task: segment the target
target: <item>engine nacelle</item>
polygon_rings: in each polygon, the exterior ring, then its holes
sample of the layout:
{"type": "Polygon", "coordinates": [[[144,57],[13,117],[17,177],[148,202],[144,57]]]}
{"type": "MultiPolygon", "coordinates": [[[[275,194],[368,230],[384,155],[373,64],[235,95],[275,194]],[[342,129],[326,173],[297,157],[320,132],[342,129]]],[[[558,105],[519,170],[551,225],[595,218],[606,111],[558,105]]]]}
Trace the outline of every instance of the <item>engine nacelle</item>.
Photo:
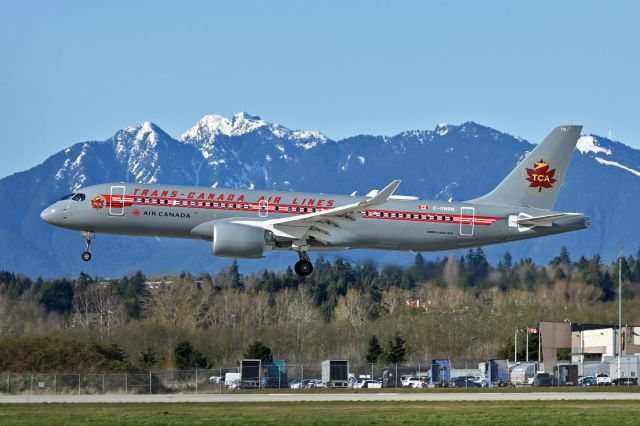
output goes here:
{"type": "Polygon", "coordinates": [[[213,255],[225,257],[244,258],[258,258],[263,257],[263,253],[267,244],[269,232],[263,229],[232,223],[223,222],[214,224],[212,250],[213,255]]]}

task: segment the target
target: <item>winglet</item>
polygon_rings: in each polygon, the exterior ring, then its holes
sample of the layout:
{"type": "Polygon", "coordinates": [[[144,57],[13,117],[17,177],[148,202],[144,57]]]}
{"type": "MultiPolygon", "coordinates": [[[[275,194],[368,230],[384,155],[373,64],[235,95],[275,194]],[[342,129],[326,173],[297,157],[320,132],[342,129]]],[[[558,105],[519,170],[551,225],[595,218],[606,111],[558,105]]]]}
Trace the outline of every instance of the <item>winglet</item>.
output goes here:
{"type": "Polygon", "coordinates": [[[369,199],[360,202],[359,205],[361,206],[372,205],[376,205],[384,203],[391,197],[401,182],[401,180],[394,180],[382,190],[378,191],[376,195],[369,199]]]}

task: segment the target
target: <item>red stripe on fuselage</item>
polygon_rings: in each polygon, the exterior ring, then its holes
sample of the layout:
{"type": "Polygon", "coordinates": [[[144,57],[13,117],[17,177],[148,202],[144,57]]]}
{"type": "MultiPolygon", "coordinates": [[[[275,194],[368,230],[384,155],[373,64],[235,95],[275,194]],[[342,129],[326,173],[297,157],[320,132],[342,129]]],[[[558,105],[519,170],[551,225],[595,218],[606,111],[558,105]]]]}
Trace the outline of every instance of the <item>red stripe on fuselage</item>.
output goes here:
{"type": "MultiPolygon", "coordinates": [[[[319,211],[330,210],[330,208],[320,208],[312,206],[306,206],[286,204],[264,204],[248,202],[240,202],[202,201],[184,198],[168,198],[121,196],[102,195],[106,201],[106,207],[121,208],[136,205],[154,207],[167,207],[208,209],[232,211],[253,211],[266,213],[293,214],[302,215],[319,211]]],[[[365,210],[361,212],[360,217],[366,219],[412,221],[440,223],[473,224],[486,226],[503,219],[499,217],[483,216],[466,216],[455,214],[437,214],[420,211],[365,210]]]]}

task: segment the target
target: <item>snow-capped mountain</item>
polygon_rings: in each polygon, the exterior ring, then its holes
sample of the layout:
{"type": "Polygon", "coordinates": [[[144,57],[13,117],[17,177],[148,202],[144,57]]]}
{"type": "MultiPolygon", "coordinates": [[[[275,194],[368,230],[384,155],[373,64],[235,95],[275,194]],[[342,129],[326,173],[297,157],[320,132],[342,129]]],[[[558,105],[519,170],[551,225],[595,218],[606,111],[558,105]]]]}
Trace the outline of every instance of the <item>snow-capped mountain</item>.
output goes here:
{"type": "MultiPolygon", "coordinates": [[[[120,130],[109,140],[78,143],[53,155],[42,164],[0,180],[0,196],[10,206],[0,226],[0,238],[7,243],[0,246],[0,268],[36,275],[78,274],[80,270],[104,276],[113,276],[142,269],[146,272],[215,269],[230,261],[211,256],[206,242],[98,235],[94,243],[94,261],[86,265],[79,258],[83,242],[77,233],[52,227],[40,221],[39,212],[56,198],[80,187],[101,182],[121,182],[162,183],[307,191],[348,194],[356,191],[361,194],[380,188],[397,177],[404,180],[397,193],[445,201],[471,199],[491,190],[534,145],[522,139],[472,122],[456,125],[441,123],[432,130],[411,130],[392,136],[359,135],[335,142],[316,131],[295,131],[252,115],[241,113],[230,118],[208,114],[176,140],[150,122],[120,130]]],[[[592,217],[592,227],[581,232],[487,248],[488,255],[496,257],[509,250],[517,257],[532,257],[543,262],[556,255],[562,245],[568,245],[572,256],[601,254],[605,260],[615,257],[621,248],[637,251],[640,222],[628,220],[630,213],[637,211],[640,198],[640,151],[593,134],[581,138],[558,201],[558,210],[585,212],[592,217]]],[[[407,253],[357,251],[339,252],[340,256],[353,259],[372,258],[380,262],[410,262],[413,254],[407,253]]],[[[264,267],[283,268],[296,258],[292,253],[274,253],[262,260],[241,262],[245,272],[264,267]]]]}

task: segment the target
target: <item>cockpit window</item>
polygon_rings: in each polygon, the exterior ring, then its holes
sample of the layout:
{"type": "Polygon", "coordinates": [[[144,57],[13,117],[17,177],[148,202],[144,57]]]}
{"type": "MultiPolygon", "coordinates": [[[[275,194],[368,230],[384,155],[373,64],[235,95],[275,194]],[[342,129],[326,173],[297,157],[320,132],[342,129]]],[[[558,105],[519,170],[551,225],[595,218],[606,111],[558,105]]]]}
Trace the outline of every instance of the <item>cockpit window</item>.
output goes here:
{"type": "Polygon", "coordinates": [[[67,200],[71,198],[75,195],[77,194],[73,193],[70,193],[72,194],[68,194],[60,198],[59,201],[67,200]]]}
{"type": "Polygon", "coordinates": [[[85,200],[85,194],[79,193],[78,193],[74,195],[72,199],[74,201],[81,202],[85,200]]]}

